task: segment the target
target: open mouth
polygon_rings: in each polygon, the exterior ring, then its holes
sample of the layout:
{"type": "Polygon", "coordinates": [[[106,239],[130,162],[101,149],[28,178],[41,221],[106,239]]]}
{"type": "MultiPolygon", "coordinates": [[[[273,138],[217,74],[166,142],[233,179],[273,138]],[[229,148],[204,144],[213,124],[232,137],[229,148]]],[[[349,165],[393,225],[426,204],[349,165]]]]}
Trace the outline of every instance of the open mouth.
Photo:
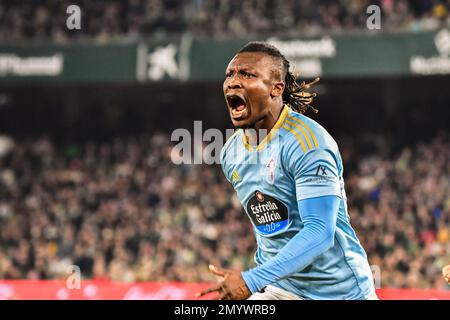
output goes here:
{"type": "Polygon", "coordinates": [[[245,100],[239,96],[234,94],[231,94],[226,96],[227,101],[228,105],[231,109],[231,114],[233,118],[240,118],[243,114],[247,108],[245,100]]]}

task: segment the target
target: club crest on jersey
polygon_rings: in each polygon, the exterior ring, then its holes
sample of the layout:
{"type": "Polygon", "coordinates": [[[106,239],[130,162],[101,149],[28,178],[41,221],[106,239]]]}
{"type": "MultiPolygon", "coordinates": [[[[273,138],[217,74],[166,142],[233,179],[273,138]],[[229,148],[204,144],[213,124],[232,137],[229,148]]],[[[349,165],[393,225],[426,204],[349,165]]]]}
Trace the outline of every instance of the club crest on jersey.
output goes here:
{"type": "Polygon", "coordinates": [[[247,212],[254,225],[259,232],[265,235],[269,235],[277,232],[287,227],[288,225],[288,211],[286,206],[282,202],[277,199],[256,190],[253,197],[249,199],[246,206],[247,212]]]}
{"type": "Polygon", "coordinates": [[[266,172],[267,180],[272,184],[273,184],[275,180],[276,164],[274,159],[271,159],[267,165],[266,166],[266,172]]]}

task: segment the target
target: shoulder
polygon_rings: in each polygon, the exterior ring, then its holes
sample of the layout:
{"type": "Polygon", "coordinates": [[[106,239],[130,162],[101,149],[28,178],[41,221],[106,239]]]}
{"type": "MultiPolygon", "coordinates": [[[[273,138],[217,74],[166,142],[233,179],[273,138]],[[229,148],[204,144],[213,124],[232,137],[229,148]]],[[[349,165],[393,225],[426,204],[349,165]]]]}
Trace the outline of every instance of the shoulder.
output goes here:
{"type": "Polygon", "coordinates": [[[242,130],[243,129],[238,129],[228,138],[227,139],[225,143],[220,152],[220,158],[222,165],[223,165],[226,159],[226,157],[230,150],[233,150],[233,146],[237,143],[239,138],[241,138],[242,130]]]}
{"type": "Polygon", "coordinates": [[[282,127],[283,131],[283,137],[282,160],[288,170],[295,170],[314,164],[315,162],[323,160],[337,165],[339,150],[336,142],[324,127],[312,119],[295,111],[291,110],[286,118],[282,127]]]}
{"type": "Polygon", "coordinates": [[[283,126],[286,132],[289,132],[291,137],[287,140],[287,144],[298,147],[305,153],[315,149],[328,149],[335,152],[338,150],[337,143],[328,131],[316,121],[300,113],[290,110],[284,122],[283,126]]]}

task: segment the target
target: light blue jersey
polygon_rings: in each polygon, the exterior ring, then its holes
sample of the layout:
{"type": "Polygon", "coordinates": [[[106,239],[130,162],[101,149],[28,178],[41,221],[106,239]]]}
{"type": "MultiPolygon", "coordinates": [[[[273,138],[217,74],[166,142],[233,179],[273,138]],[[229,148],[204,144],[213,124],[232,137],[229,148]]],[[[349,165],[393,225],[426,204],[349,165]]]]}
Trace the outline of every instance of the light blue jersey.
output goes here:
{"type": "MultiPolygon", "coordinates": [[[[368,299],[375,290],[371,271],[366,254],[351,226],[347,208],[343,176],[343,166],[337,144],[328,132],[315,121],[284,106],[277,123],[260,144],[255,148],[248,144],[243,130],[238,130],[227,142],[221,152],[220,159],[225,176],[233,186],[247,214],[252,222],[257,243],[255,258],[257,266],[267,266],[266,270],[250,270],[243,273],[244,279],[252,292],[259,290],[270,281],[277,281],[271,284],[288,291],[292,292],[305,299],[368,299]],[[310,242],[306,248],[293,244],[293,240],[307,242],[299,237],[306,224],[302,201],[329,197],[337,199],[336,212],[332,224],[331,245],[315,256],[310,242]],[[289,252],[284,251],[284,258],[297,255],[302,261],[289,270],[277,260],[275,265],[269,265],[283,248],[289,248],[289,252]],[[297,247],[302,252],[295,252],[297,247]]],[[[293,257],[289,263],[297,262],[293,257]]]]}

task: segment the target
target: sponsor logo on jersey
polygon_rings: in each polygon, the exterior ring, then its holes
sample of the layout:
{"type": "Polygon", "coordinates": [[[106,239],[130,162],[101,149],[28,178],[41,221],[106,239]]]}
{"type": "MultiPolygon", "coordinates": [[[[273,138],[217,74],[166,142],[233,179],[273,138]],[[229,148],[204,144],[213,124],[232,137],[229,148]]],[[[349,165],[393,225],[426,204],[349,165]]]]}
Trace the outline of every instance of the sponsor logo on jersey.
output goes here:
{"type": "Polygon", "coordinates": [[[319,175],[323,176],[327,176],[327,172],[326,169],[328,169],[324,166],[320,165],[318,165],[316,172],[316,176],[320,176],[319,175]]]}
{"type": "Polygon", "coordinates": [[[234,171],[233,169],[232,176],[232,182],[235,183],[241,181],[241,178],[238,173],[236,169],[234,171]]]}
{"type": "Polygon", "coordinates": [[[257,191],[255,194],[256,198],[259,202],[264,202],[264,196],[261,192],[257,191]]]}
{"type": "Polygon", "coordinates": [[[285,205],[278,200],[259,191],[256,191],[253,197],[248,200],[247,207],[247,212],[255,227],[263,234],[272,234],[285,228],[288,224],[288,211],[285,205]]]}

